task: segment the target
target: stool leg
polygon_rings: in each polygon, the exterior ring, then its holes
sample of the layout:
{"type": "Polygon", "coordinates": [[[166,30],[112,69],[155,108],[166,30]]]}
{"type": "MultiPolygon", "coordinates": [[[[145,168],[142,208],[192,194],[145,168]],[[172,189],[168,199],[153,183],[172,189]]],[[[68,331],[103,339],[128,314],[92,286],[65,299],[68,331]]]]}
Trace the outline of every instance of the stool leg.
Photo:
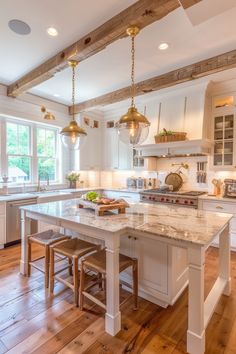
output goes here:
{"type": "Polygon", "coordinates": [[[73,267],[72,261],[69,257],[68,259],[69,271],[69,275],[72,276],[73,274],[73,269],[72,271],[73,267]]]}
{"type": "Polygon", "coordinates": [[[31,274],[31,264],[30,266],[31,258],[31,254],[32,250],[31,243],[28,239],[27,248],[27,276],[29,277],[31,274]]]}
{"type": "Polygon", "coordinates": [[[46,246],[45,249],[45,288],[48,288],[49,286],[49,259],[50,259],[49,255],[50,249],[49,251],[49,246],[46,246]]]}
{"type": "Polygon", "coordinates": [[[78,295],[79,285],[79,281],[78,277],[79,279],[78,266],[78,257],[73,257],[73,272],[74,288],[74,299],[76,307],[78,307],[78,295]]]}
{"type": "Polygon", "coordinates": [[[134,304],[134,310],[137,310],[138,306],[138,265],[137,260],[134,260],[132,268],[133,272],[133,288],[134,304]]]}
{"type": "Polygon", "coordinates": [[[84,299],[83,290],[84,292],[85,276],[84,262],[82,260],[81,264],[80,279],[80,289],[79,287],[80,297],[79,301],[80,305],[80,309],[83,310],[84,299]]]}
{"type": "Polygon", "coordinates": [[[54,251],[53,247],[50,247],[50,285],[49,289],[51,294],[53,294],[54,290],[54,266],[55,268],[54,259],[54,251]]]}

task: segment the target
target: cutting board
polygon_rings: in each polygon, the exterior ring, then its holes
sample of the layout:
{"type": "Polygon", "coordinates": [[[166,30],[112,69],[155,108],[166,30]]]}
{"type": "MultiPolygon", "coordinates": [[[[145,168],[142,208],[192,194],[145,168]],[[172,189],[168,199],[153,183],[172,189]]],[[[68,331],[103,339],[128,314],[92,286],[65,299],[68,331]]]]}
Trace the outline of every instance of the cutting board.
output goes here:
{"type": "Polygon", "coordinates": [[[85,200],[81,198],[78,199],[78,204],[79,208],[89,208],[95,210],[95,214],[99,216],[103,216],[105,212],[113,210],[118,210],[119,215],[120,214],[124,214],[129,205],[126,201],[123,200],[116,203],[108,204],[97,204],[90,201],[85,200]]]}

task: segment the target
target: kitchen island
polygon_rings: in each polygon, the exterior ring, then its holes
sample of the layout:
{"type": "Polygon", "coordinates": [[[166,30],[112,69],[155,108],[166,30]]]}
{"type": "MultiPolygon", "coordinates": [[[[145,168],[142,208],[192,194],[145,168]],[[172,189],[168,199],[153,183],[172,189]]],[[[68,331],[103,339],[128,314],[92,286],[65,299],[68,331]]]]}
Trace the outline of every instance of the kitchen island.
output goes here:
{"type": "Polygon", "coordinates": [[[111,214],[101,217],[95,216],[91,210],[79,209],[77,199],[69,201],[62,201],[21,207],[22,250],[20,270],[22,274],[26,274],[27,250],[27,230],[31,219],[39,220],[47,223],[56,225],[65,229],[73,230],[89,237],[104,240],[107,252],[107,311],[105,317],[105,330],[112,335],[118,333],[121,327],[121,317],[119,307],[119,270],[118,261],[121,239],[128,235],[132,237],[143,237],[149,239],[154,239],[163,243],[187,250],[188,254],[189,288],[187,351],[192,354],[200,354],[205,352],[205,330],[221,294],[230,295],[230,255],[229,222],[232,215],[219,213],[215,213],[173,206],[154,205],[141,203],[131,205],[125,214],[111,214]],[[206,300],[204,302],[204,275],[205,253],[212,240],[219,235],[220,244],[219,260],[220,264],[218,277],[206,300]]]}

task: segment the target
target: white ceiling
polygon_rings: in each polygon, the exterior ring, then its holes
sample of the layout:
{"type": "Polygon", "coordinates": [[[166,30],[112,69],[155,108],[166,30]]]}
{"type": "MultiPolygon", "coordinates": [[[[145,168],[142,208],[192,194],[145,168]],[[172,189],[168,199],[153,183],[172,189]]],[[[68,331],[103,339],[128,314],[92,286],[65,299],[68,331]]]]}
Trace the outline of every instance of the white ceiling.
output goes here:
{"type": "MultiPolygon", "coordinates": [[[[4,56],[0,55],[0,82],[10,83],[66,46],[70,44],[114,15],[135,2],[131,0],[101,0],[97,1],[89,0],[56,0],[46,1],[14,0],[10,2],[0,0],[0,39],[4,56]],[[24,37],[11,33],[7,26],[8,20],[18,18],[28,23],[32,28],[31,35],[24,37]],[[56,26],[60,35],[56,38],[49,38],[44,30],[51,25],[56,26]]],[[[186,12],[181,7],[163,19],[145,28],[136,39],[136,77],[138,81],[157,75],[202,59],[222,53],[236,48],[235,34],[236,30],[236,0],[227,0],[222,8],[223,0],[204,0],[186,12]],[[158,50],[159,43],[164,41],[168,42],[170,46],[168,50],[162,52],[158,50]]],[[[101,52],[80,63],[77,72],[77,94],[76,101],[80,102],[128,85],[130,74],[130,39],[123,39],[114,43],[101,52]]],[[[60,72],[53,78],[34,88],[29,92],[63,103],[70,104],[71,90],[71,73],[70,69],[60,72]],[[60,96],[55,98],[54,93],[60,96]]]]}

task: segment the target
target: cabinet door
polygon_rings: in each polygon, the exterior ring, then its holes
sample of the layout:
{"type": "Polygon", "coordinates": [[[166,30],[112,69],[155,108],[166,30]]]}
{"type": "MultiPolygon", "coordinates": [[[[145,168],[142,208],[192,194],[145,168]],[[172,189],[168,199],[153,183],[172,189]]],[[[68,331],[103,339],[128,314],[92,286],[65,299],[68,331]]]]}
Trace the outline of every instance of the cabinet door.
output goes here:
{"type": "Polygon", "coordinates": [[[118,140],[118,136],[117,132],[115,128],[106,128],[105,126],[104,130],[103,139],[103,168],[106,170],[118,169],[119,165],[119,160],[118,156],[119,156],[118,150],[119,150],[118,140]]]}
{"type": "Polygon", "coordinates": [[[101,145],[101,132],[99,128],[87,128],[87,136],[84,144],[81,148],[81,149],[79,153],[79,157],[80,163],[79,162],[80,170],[99,170],[101,167],[101,152],[102,154],[101,145]]]}
{"type": "Polygon", "coordinates": [[[235,163],[235,119],[233,113],[226,114],[220,114],[214,117],[213,122],[213,138],[214,142],[213,157],[213,164],[214,168],[225,169],[232,169],[235,163]]]}
{"type": "Polygon", "coordinates": [[[157,291],[162,293],[167,294],[168,290],[168,247],[166,244],[150,239],[140,237],[135,241],[136,243],[135,252],[138,259],[139,265],[139,283],[141,287],[150,293],[157,291]]]}
{"type": "Polygon", "coordinates": [[[0,247],[1,249],[1,245],[5,244],[6,242],[6,216],[4,215],[0,215],[0,247]]]}
{"type": "Polygon", "coordinates": [[[119,170],[130,170],[132,167],[132,147],[120,141],[119,136],[118,138],[118,166],[119,170]]]}

